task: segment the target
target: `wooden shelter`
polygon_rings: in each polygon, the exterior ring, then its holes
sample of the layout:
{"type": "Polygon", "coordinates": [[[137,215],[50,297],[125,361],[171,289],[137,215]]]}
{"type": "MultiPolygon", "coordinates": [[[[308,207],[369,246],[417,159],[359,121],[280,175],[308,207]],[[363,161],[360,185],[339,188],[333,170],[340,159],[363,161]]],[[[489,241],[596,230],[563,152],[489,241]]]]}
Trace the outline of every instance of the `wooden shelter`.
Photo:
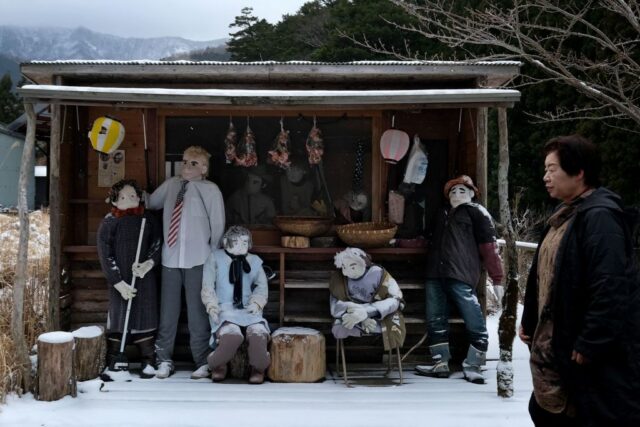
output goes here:
{"type": "MultiPolygon", "coordinates": [[[[228,62],[94,61],[37,61],[21,64],[22,73],[34,83],[19,88],[28,113],[35,102],[52,104],[50,175],[52,326],[66,328],[105,323],[107,308],[106,284],[96,259],[95,236],[99,224],[109,207],[104,203],[108,179],[100,169],[109,163],[92,149],[86,134],[97,117],[106,115],[117,118],[125,125],[124,174],[151,189],[176,172],[175,167],[184,147],[202,144],[212,155],[209,178],[220,186],[225,197],[238,188],[239,169],[225,163],[223,142],[230,119],[240,134],[249,123],[257,136],[259,157],[269,149],[282,121],[292,134],[292,145],[302,146],[314,119],[325,134],[324,170],[329,197],[335,199],[347,191],[353,175],[355,144],[364,142],[364,189],[370,196],[369,216],[375,221],[385,220],[387,192],[402,180],[404,162],[391,167],[381,156],[379,140],[394,118],[396,127],[420,138],[426,146],[430,160],[427,178],[418,191],[423,198],[421,215],[423,225],[443,202],[442,189],[445,180],[462,173],[472,177],[480,189],[482,201],[486,201],[487,175],[487,107],[508,108],[520,99],[519,91],[499,88],[518,75],[519,62],[495,62],[381,61],[342,63],[279,62],[232,63],[228,62]]],[[[337,248],[288,249],[280,246],[277,228],[264,224],[253,227],[255,251],[280,274],[270,283],[270,300],[265,315],[273,325],[305,325],[328,332],[330,328],[327,279],[337,248]]],[[[384,265],[398,278],[408,303],[405,311],[410,335],[406,345],[411,346],[424,332],[423,248],[386,247],[369,250],[375,261],[384,265]]],[[[328,349],[333,350],[333,340],[328,336],[328,349]]],[[[479,286],[480,298],[484,302],[484,288],[479,286]]],[[[361,346],[367,352],[373,347],[361,346]]]]}

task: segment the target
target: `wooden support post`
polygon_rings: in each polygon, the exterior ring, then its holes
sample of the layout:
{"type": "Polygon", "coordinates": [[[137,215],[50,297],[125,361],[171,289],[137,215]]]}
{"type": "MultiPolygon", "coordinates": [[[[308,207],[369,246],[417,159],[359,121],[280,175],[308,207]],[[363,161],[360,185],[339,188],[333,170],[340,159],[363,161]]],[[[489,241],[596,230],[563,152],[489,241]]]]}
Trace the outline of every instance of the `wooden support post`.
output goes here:
{"type": "Polygon", "coordinates": [[[24,332],[24,294],[27,278],[27,261],[29,234],[29,217],[27,201],[27,184],[29,177],[33,172],[33,157],[35,142],[35,135],[36,119],[33,104],[24,103],[25,111],[27,118],[27,133],[23,149],[18,187],[18,206],[20,230],[15,280],[13,287],[13,308],[11,321],[12,335],[19,364],[21,378],[20,385],[23,392],[29,391],[31,380],[31,372],[26,339],[24,332]]]}
{"type": "Polygon", "coordinates": [[[105,356],[106,346],[103,326],[89,326],[82,327],[72,332],[75,341],[74,362],[76,377],[76,381],[85,381],[98,377],[105,365],[105,356]]]}
{"type": "MultiPolygon", "coordinates": [[[[482,107],[477,109],[476,159],[476,184],[480,192],[477,196],[480,202],[483,206],[487,206],[488,178],[487,180],[488,136],[487,130],[488,126],[488,108],[482,107]]],[[[477,291],[478,298],[481,305],[483,314],[486,315],[486,282],[487,276],[484,272],[480,278],[480,282],[477,291]]]]}
{"type": "Polygon", "coordinates": [[[477,124],[476,157],[476,184],[480,191],[478,198],[485,207],[487,203],[487,172],[488,142],[487,124],[488,122],[488,110],[485,106],[477,109],[477,124]]]}
{"type": "Polygon", "coordinates": [[[61,263],[61,225],[60,174],[60,105],[56,104],[52,104],[51,109],[51,135],[50,139],[49,190],[50,234],[50,253],[48,321],[49,330],[57,330],[60,326],[60,312],[59,308],[61,263]]]}
{"type": "Polygon", "coordinates": [[[38,366],[37,371],[38,385],[36,395],[37,400],[46,401],[51,401],[58,400],[67,395],[76,396],[76,381],[74,373],[73,353],[74,343],[74,338],[72,334],[68,332],[50,332],[39,335],[37,343],[38,353],[38,366]]]}
{"type": "Polygon", "coordinates": [[[268,370],[268,377],[275,382],[315,382],[325,378],[326,372],[325,338],[319,331],[309,328],[293,327],[279,328],[272,334],[271,351],[271,363],[268,370]]]}
{"type": "MultiPolygon", "coordinates": [[[[503,237],[506,243],[504,254],[506,276],[505,303],[499,322],[499,334],[500,361],[499,366],[508,366],[512,361],[512,351],[516,328],[518,293],[518,268],[515,238],[510,210],[508,184],[509,158],[507,117],[506,108],[498,108],[499,136],[498,192],[500,209],[500,221],[504,228],[503,237]]],[[[502,397],[513,397],[513,369],[498,369],[497,376],[498,395],[502,397]]]]}

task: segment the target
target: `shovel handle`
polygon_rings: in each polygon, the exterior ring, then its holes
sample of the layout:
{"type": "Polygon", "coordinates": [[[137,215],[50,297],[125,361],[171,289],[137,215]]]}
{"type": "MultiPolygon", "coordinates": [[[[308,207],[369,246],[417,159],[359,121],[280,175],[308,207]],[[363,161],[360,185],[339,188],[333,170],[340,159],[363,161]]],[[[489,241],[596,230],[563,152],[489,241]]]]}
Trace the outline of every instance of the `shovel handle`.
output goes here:
{"type": "MultiPolygon", "coordinates": [[[[125,348],[126,338],[130,313],[132,302],[132,298],[128,300],[125,319],[124,323],[123,332],[120,349],[120,353],[123,353],[125,348]]],[[[138,263],[139,258],[140,254],[142,241],[144,233],[146,223],[146,219],[143,216],[138,241],[135,259],[135,263],[138,263]]],[[[135,289],[136,276],[132,275],[131,287],[135,289]]]]}

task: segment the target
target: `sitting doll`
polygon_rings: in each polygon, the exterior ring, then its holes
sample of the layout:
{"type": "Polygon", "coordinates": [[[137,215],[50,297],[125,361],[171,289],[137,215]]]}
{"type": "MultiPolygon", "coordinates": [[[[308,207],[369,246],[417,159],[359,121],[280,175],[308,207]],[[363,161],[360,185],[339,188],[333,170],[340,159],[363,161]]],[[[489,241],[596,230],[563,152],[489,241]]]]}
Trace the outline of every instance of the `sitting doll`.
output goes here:
{"type": "Polygon", "coordinates": [[[223,381],[227,373],[227,365],[246,338],[248,344],[248,355],[251,372],[249,380],[250,384],[260,384],[264,382],[264,373],[270,363],[270,355],[266,348],[271,334],[268,324],[262,315],[262,311],[267,302],[268,292],[268,282],[259,257],[248,252],[252,245],[251,235],[248,229],[240,226],[232,226],[225,233],[222,240],[223,249],[218,249],[211,253],[204,265],[203,280],[201,296],[210,319],[212,333],[217,344],[216,348],[207,358],[209,367],[212,372],[212,380],[216,382],[223,381]]]}
{"type": "Polygon", "coordinates": [[[155,334],[158,324],[158,300],[156,278],[152,267],[160,261],[161,250],[161,228],[153,216],[146,212],[140,201],[142,192],[134,180],[120,180],[111,189],[107,201],[112,204],[111,212],[104,217],[97,233],[97,246],[100,262],[109,287],[109,307],[107,321],[107,365],[111,366],[114,359],[120,351],[128,300],[133,299],[128,324],[127,342],[135,343],[138,347],[142,363],[141,378],[152,378],[155,374],[155,334]],[[141,225],[143,216],[146,220],[138,263],[135,260],[141,225]],[[136,276],[135,288],[131,286],[133,276],[136,276]]]}
{"type": "Polygon", "coordinates": [[[335,319],[332,329],[332,333],[336,339],[341,339],[351,336],[359,337],[365,334],[377,334],[382,333],[385,351],[402,346],[406,334],[404,320],[401,311],[404,305],[402,298],[402,293],[396,281],[384,268],[371,263],[370,257],[363,250],[356,248],[347,248],[335,255],[334,263],[337,268],[341,269],[341,273],[336,271],[332,273],[330,280],[330,306],[331,314],[335,319]]]}

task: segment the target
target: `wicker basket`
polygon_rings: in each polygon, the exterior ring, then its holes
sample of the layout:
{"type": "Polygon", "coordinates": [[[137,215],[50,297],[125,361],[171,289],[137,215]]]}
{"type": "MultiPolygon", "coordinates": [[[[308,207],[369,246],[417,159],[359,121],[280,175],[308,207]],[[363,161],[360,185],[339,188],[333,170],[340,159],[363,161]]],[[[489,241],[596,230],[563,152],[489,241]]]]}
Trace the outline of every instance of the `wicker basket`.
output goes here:
{"type": "Polygon", "coordinates": [[[397,225],[389,223],[364,222],[360,223],[349,224],[336,227],[337,233],[341,240],[348,245],[357,247],[366,248],[381,247],[388,246],[390,240],[394,237],[397,230],[397,225]]]}
{"type": "Polygon", "coordinates": [[[280,229],[283,234],[290,235],[310,237],[320,236],[328,231],[332,225],[333,219],[329,218],[313,216],[277,216],[273,219],[273,223],[280,229]]]}

